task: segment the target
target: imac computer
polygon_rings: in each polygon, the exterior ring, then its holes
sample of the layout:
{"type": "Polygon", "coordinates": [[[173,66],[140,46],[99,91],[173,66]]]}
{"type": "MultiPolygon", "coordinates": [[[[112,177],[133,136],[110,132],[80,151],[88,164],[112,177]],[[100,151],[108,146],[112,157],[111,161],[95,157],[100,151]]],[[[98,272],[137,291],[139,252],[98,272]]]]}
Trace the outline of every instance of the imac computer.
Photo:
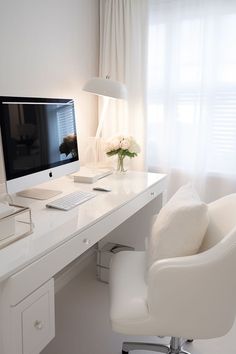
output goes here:
{"type": "Polygon", "coordinates": [[[74,104],[73,100],[69,99],[35,98],[17,97],[0,97],[0,122],[6,179],[7,192],[12,194],[61,176],[75,172],[79,170],[79,159],[76,130],[74,104]]]}

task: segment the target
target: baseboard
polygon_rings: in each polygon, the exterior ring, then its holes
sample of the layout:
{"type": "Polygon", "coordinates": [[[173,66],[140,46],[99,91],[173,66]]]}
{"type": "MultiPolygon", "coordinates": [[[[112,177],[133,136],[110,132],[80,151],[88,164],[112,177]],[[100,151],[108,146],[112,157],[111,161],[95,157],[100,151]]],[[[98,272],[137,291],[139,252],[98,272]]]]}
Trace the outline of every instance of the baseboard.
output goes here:
{"type": "Polygon", "coordinates": [[[55,282],[54,284],[55,290],[55,294],[63,288],[85,268],[92,262],[94,262],[96,255],[97,248],[94,246],[84,253],[74,261],[67,266],[54,277],[55,282]]]}

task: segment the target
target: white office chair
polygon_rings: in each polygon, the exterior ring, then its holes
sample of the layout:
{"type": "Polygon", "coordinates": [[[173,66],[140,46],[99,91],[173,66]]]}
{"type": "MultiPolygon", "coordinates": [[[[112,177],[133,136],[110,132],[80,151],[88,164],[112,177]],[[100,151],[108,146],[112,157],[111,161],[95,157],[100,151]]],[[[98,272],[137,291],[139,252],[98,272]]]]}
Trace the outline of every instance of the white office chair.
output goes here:
{"type": "Polygon", "coordinates": [[[236,262],[236,193],[217,200],[209,205],[210,222],[199,253],[192,256],[164,259],[155,262],[150,268],[145,282],[145,273],[146,269],[145,252],[127,251],[121,252],[115,255],[112,261],[110,278],[111,300],[111,308],[110,312],[112,327],[114,331],[128,335],[171,336],[170,346],[158,344],[127,342],[123,343],[122,353],[127,353],[132,350],[149,350],[164,353],[189,353],[182,349],[181,338],[198,339],[208,339],[225,335],[233,325],[236,312],[236,280],[235,276],[236,262]]]}

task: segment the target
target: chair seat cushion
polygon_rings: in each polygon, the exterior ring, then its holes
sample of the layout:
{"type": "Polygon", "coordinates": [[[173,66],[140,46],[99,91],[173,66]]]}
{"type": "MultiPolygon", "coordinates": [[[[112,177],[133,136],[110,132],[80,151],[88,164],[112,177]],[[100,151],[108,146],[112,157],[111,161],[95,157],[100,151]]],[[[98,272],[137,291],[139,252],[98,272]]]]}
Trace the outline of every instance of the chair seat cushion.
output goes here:
{"type": "Polygon", "coordinates": [[[147,304],[147,286],[144,279],[145,273],[145,252],[123,251],[116,254],[112,258],[110,274],[110,297],[111,301],[110,312],[110,317],[112,322],[120,321],[124,323],[136,320],[141,320],[147,318],[149,314],[147,304]]]}
{"type": "Polygon", "coordinates": [[[148,245],[147,256],[147,262],[148,268],[156,261],[160,259],[192,255],[198,252],[205,234],[209,222],[207,205],[201,201],[191,184],[188,184],[181,187],[161,210],[154,223],[148,245]]]}

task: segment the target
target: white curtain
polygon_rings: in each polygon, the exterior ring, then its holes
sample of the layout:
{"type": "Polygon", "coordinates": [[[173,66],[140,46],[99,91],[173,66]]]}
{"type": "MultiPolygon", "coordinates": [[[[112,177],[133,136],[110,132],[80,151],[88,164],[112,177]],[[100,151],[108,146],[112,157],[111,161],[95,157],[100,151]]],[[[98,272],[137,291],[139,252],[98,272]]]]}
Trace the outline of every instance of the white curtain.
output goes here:
{"type": "MultiPolygon", "coordinates": [[[[128,89],[128,101],[110,100],[102,133],[104,139],[121,133],[133,135],[141,147],[141,154],[137,157],[131,160],[131,167],[137,169],[145,169],[145,151],[146,126],[145,111],[146,75],[147,39],[147,1],[141,0],[100,0],[100,76],[105,78],[108,74],[111,79],[120,81],[126,84],[128,89]]],[[[102,109],[103,101],[100,98],[100,113],[102,109]]]]}
{"type": "Polygon", "coordinates": [[[148,117],[147,138],[147,158],[149,170],[169,173],[169,186],[168,191],[169,197],[182,184],[191,180],[197,188],[202,198],[207,202],[229,193],[236,192],[236,0],[150,0],[149,15],[148,72],[148,90],[147,113],[148,117]]]}

